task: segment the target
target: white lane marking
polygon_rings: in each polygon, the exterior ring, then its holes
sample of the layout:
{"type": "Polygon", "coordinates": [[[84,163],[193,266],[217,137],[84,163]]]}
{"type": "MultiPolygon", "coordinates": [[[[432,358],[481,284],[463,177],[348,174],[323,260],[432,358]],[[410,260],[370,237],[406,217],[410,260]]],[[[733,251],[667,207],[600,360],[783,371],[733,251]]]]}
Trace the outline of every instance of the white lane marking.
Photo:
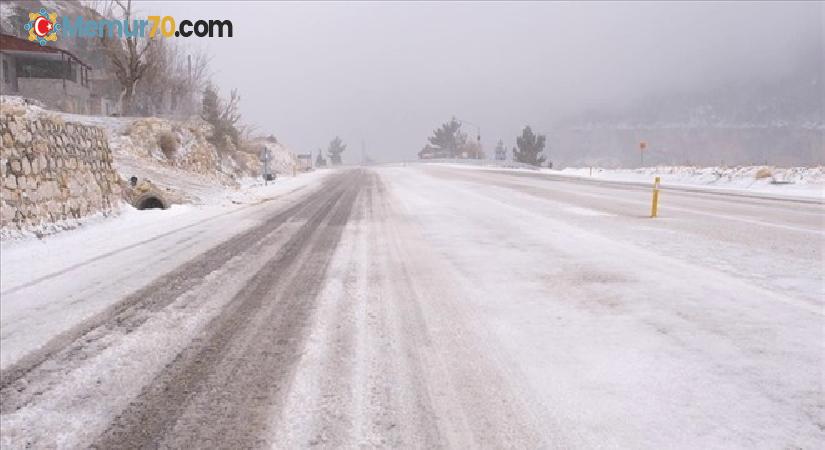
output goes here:
{"type": "Polygon", "coordinates": [[[564,207],[563,210],[570,213],[578,215],[587,216],[614,216],[616,215],[605,212],[583,207],[570,206],[568,207],[564,207]]]}

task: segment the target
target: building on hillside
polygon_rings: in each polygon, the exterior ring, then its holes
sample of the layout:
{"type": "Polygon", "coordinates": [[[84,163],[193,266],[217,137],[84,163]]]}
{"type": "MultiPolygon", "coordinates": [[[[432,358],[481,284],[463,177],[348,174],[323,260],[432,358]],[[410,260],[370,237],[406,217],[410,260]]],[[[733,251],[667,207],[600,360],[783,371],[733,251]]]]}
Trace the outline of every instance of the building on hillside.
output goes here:
{"type": "Polygon", "coordinates": [[[41,46],[37,43],[6,34],[0,34],[0,76],[3,94],[18,95],[40,101],[47,107],[73,113],[87,114],[91,112],[91,92],[89,86],[90,67],[68,51],[51,46],[41,46]]]}
{"type": "Polygon", "coordinates": [[[507,149],[502,140],[499,140],[496,146],[495,151],[495,159],[501,161],[503,161],[507,159],[507,149]]]}
{"type": "Polygon", "coordinates": [[[312,170],[312,153],[307,153],[305,154],[297,154],[298,170],[305,172],[312,170]]]}
{"type": "Polygon", "coordinates": [[[120,114],[121,110],[121,103],[119,99],[121,91],[120,85],[117,79],[109,73],[103,70],[95,70],[90,72],[88,82],[90,93],[90,105],[89,114],[111,116],[120,114]]]}
{"type": "Polygon", "coordinates": [[[448,150],[441,148],[432,146],[428,144],[418,153],[419,159],[442,159],[453,158],[456,156],[451,154],[448,150]]]}
{"type": "Polygon", "coordinates": [[[484,159],[484,153],[479,142],[477,141],[471,141],[464,144],[457,150],[451,150],[446,148],[436,147],[429,144],[425,145],[418,154],[419,159],[484,159]]]}

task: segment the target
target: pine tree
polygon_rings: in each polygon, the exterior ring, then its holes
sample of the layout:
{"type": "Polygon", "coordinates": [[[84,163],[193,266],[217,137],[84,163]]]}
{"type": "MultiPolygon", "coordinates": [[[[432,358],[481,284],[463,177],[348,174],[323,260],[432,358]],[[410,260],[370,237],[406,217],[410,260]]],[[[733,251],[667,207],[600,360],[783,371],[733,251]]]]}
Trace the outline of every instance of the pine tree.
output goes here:
{"type": "Polygon", "coordinates": [[[523,131],[521,136],[517,137],[517,148],[513,148],[514,160],[523,163],[539,166],[545,161],[545,156],[541,155],[545,147],[546,137],[543,135],[538,135],[534,134],[530,126],[526,126],[523,131]]]}
{"type": "Polygon", "coordinates": [[[316,167],[325,167],[326,165],[326,161],[323,157],[321,148],[320,150],[319,148],[315,163],[316,167]]]}
{"type": "Polygon", "coordinates": [[[342,163],[342,159],[341,154],[346,150],[346,146],[337,135],[330,143],[327,151],[330,161],[331,165],[339,165],[342,163]]]}
{"type": "Polygon", "coordinates": [[[445,123],[439,128],[433,131],[433,135],[428,138],[430,144],[435,150],[449,158],[454,158],[458,156],[460,149],[464,147],[468,137],[460,131],[461,124],[454,116],[450,121],[445,123]]]}

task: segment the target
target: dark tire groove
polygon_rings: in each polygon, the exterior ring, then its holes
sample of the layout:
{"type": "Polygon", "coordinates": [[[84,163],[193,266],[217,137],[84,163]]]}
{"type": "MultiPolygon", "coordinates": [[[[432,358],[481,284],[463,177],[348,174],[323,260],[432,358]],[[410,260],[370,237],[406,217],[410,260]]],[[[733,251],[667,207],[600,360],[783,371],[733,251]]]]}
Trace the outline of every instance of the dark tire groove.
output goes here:
{"type": "MultiPolygon", "coordinates": [[[[84,337],[95,330],[139,327],[149,316],[146,312],[156,311],[168,305],[184,293],[201,283],[204,277],[224,265],[232,256],[250,249],[279,227],[307,210],[315,207],[324,200],[317,192],[305,203],[300,203],[269,216],[258,226],[232,237],[181,265],[176,269],[162,276],[113,305],[53,338],[38,350],[23,357],[0,373],[0,412],[4,413],[20,408],[19,398],[26,385],[19,382],[30,376],[37,376],[36,371],[47,362],[68,357],[79,347],[83,346],[84,337]],[[17,401],[10,401],[13,396],[17,401]]],[[[345,180],[345,174],[327,178],[319,192],[323,192],[345,180]]]]}
{"type": "Polygon", "coordinates": [[[181,448],[246,448],[264,446],[271,413],[280,401],[279,397],[289,386],[304,343],[308,319],[311,315],[326,271],[363,182],[363,176],[357,172],[331,191],[317,209],[311,210],[306,222],[231,301],[224,311],[205,327],[203,333],[173,360],[110,425],[94,444],[95,448],[155,448],[159,446],[181,448]]]}

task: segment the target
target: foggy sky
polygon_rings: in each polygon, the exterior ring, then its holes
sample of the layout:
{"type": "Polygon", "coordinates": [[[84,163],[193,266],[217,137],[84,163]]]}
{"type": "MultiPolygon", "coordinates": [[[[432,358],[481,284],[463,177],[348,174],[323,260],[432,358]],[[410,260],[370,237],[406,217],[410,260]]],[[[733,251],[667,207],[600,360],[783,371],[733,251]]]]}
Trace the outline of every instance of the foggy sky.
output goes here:
{"type": "MultiPolygon", "coordinates": [[[[500,137],[511,147],[522,127],[529,123],[536,131],[550,130],[555,120],[584,111],[617,109],[651,93],[699,90],[730,82],[773,79],[792,69],[812,46],[822,46],[825,11],[822,3],[489,3],[286,3],[216,2],[146,2],[138,7],[147,14],[173,15],[177,19],[232,19],[234,38],[188,39],[187,44],[205,47],[213,56],[214,79],[223,91],[239,88],[244,121],[256,125],[260,133],[272,133],[298,152],[314,151],[339,134],[349,146],[344,162],[358,162],[362,138],[370,155],[381,161],[415,158],[432,129],[453,116],[479,125],[485,150],[490,151],[500,137]]],[[[475,128],[468,125],[464,130],[474,136],[475,128]]]]}

